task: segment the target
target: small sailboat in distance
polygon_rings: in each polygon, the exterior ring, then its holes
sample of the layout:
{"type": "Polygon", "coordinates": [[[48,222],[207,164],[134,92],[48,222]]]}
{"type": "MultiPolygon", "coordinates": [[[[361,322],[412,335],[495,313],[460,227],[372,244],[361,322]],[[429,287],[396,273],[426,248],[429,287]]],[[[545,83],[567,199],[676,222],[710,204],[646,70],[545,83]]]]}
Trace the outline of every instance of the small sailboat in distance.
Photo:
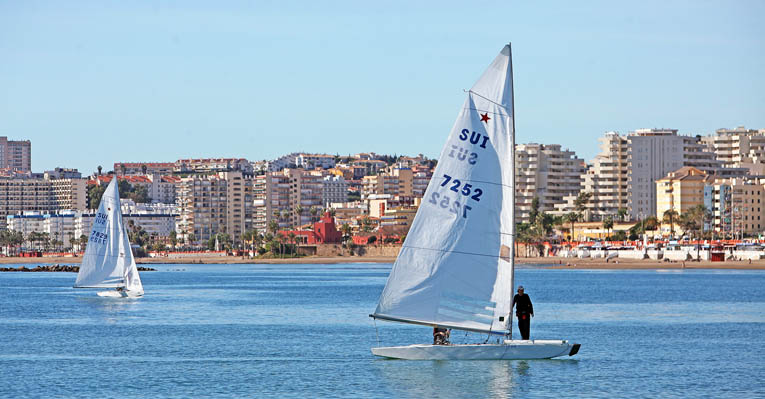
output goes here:
{"type": "Polygon", "coordinates": [[[498,343],[457,345],[416,345],[372,348],[372,354],[383,357],[415,360],[502,359],[540,359],[576,354],[580,345],[564,340],[513,340],[511,311],[514,285],[515,202],[514,163],[515,146],[511,47],[508,43],[469,92],[467,98],[440,156],[436,169],[382,293],[375,312],[369,316],[376,319],[483,333],[499,337],[498,343]]]}
{"type": "Polygon", "coordinates": [[[98,210],[94,219],[91,231],[74,287],[79,288],[114,288],[111,290],[98,292],[98,296],[113,297],[141,297],[144,293],[143,288],[122,218],[117,179],[115,175],[109,184],[102,197],[98,210]]]}

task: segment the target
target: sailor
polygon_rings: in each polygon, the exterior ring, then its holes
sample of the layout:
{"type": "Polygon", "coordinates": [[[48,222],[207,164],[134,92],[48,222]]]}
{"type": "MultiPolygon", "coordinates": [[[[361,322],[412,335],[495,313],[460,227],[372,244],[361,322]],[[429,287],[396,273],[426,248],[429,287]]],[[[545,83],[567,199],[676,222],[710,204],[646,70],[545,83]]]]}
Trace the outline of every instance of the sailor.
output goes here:
{"type": "Polygon", "coordinates": [[[519,286],[517,290],[518,293],[514,297],[511,307],[511,311],[514,305],[516,309],[516,315],[518,319],[518,326],[523,340],[529,340],[530,324],[530,318],[534,316],[533,307],[532,303],[528,295],[524,293],[524,286],[519,286]]]}
{"type": "Polygon", "coordinates": [[[437,327],[437,326],[433,328],[433,341],[434,339],[433,345],[445,345],[449,343],[448,339],[450,334],[450,330],[445,328],[437,327]]]}

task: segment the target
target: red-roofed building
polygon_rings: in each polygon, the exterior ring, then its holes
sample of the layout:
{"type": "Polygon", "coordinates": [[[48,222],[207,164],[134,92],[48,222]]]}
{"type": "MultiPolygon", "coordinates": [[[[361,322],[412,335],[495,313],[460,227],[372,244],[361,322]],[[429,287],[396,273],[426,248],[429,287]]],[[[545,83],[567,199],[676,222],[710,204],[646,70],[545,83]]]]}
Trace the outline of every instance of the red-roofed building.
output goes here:
{"type": "Polygon", "coordinates": [[[337,230],[334,219],[327,211],[319,221],[313,224],[313,230],[280,231],[279,234],[285,237],[288,237],[290,233],[294,233],[296,237],[296,241],[302,244],[319,244],[338,243],[342,242],[342,233],[337,230]]]}

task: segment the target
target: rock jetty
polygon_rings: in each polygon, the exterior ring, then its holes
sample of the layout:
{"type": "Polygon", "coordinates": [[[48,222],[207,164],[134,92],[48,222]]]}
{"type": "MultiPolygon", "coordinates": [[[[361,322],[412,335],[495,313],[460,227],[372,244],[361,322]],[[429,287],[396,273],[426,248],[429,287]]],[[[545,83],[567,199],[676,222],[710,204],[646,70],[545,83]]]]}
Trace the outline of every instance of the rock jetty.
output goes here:
{"type": "MultiPolygon", "coordinates": [[[[53,265],[39,265],[33,268],[28,268],[24,266],[17,268],[0,268],[0,272],[71,272],[75,273],[79,272],[79,266],[69,265],[62,265],[57,264],[53,265]]],[[[144,267],[138,267],[138,271],[156,271],[156,269],[144,267]]]]}

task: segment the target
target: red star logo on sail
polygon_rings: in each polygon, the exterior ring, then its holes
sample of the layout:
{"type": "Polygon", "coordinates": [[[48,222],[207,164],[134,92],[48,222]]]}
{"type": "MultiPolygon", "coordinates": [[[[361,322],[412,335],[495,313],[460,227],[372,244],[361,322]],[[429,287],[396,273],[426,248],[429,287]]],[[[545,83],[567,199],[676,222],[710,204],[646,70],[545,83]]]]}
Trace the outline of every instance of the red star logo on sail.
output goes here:
{"type": "Polygon", "coordinates": [[[487,113],[481,114],[481,121],[484,122],[489,123],[487,122],[491,119],[488,115],[488,111],[487,113]]]}

